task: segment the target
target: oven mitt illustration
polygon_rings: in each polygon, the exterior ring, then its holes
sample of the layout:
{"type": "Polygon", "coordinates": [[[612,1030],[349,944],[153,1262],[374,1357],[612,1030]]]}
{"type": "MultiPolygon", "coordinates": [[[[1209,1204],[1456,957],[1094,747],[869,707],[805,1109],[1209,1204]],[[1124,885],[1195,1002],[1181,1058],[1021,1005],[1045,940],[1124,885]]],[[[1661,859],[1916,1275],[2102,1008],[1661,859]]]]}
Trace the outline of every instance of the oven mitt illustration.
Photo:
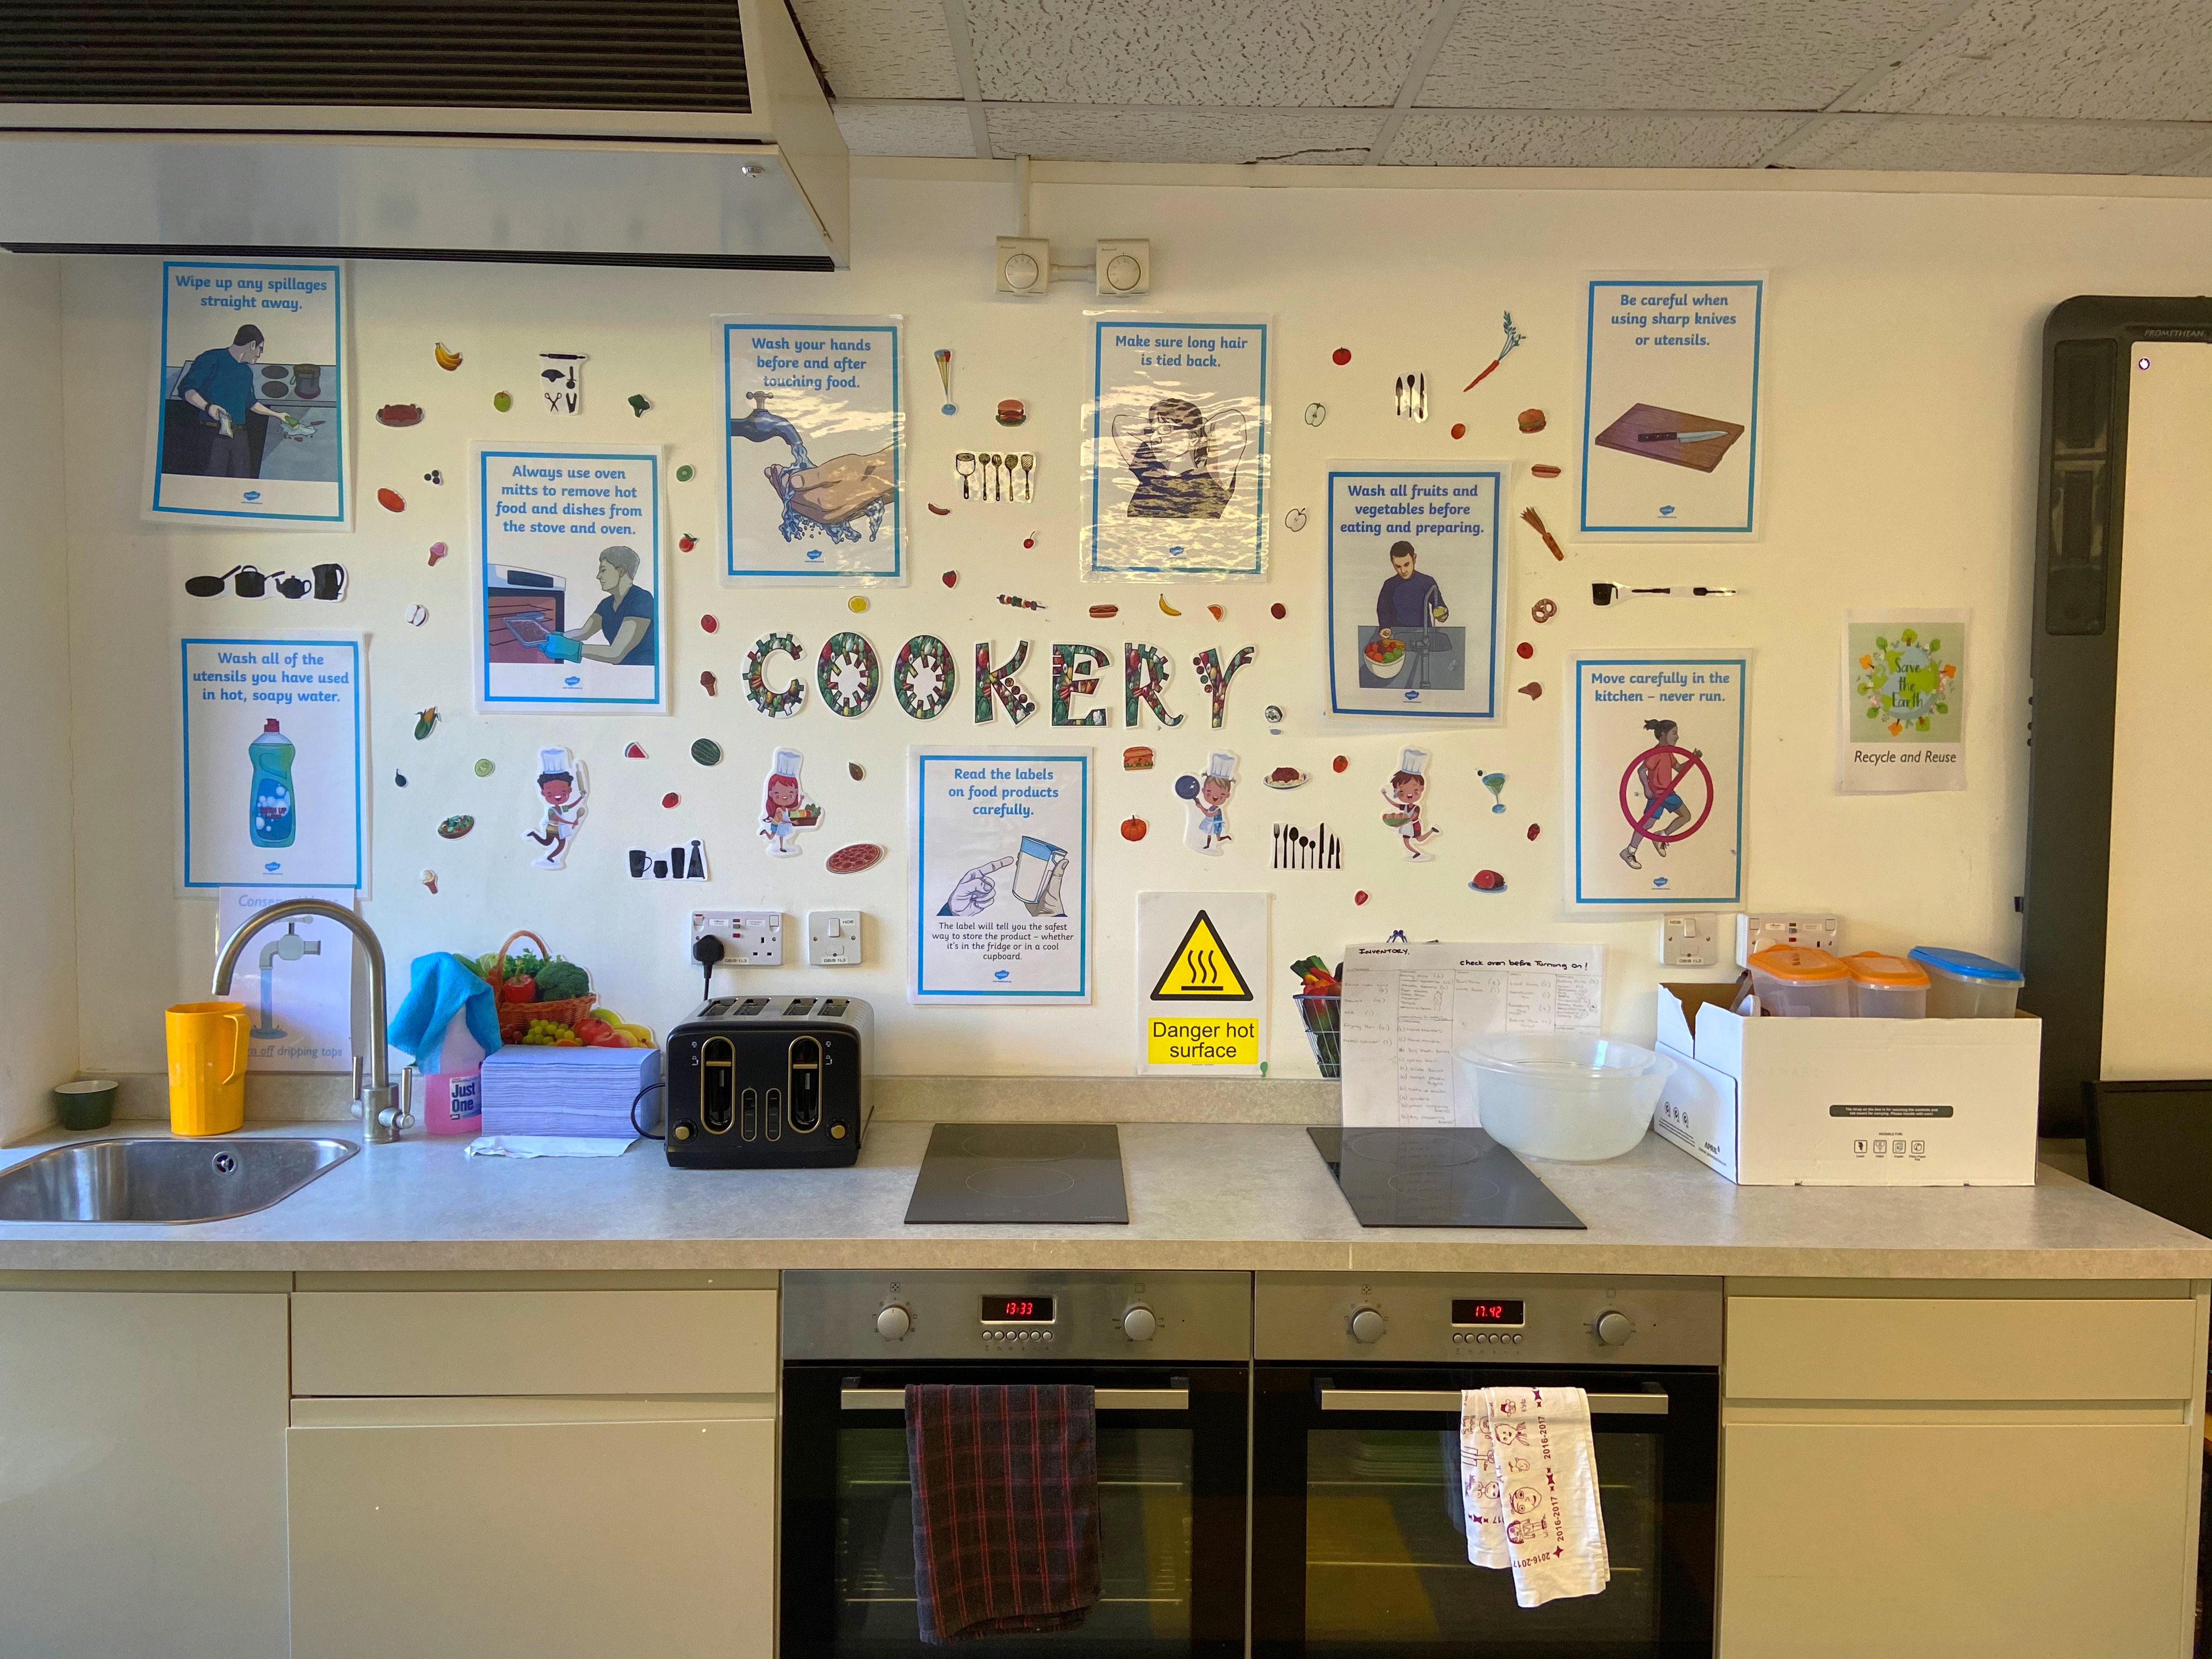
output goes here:
{"type": "Polygon", "coordinates": [[[550,634],[539,647],[550,659],[570,662],[580,661],[581,657],[581,643],[561,633],[550,634]]]}

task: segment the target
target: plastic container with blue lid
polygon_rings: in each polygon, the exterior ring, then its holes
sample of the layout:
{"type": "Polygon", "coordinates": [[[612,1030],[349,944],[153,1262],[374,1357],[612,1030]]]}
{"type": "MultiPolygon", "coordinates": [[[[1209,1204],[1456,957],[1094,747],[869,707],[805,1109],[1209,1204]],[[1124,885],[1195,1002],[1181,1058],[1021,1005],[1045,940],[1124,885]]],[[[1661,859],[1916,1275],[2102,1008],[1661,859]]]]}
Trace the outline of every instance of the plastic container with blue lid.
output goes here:
{"type": "Polygon", "coordinates": [[[1927,1016],[1936,1018],[2012,1018],[2015,1014],[2017,996],[2025,979],[2016,969],[1979,954],[1944,947],[1917,946],[1909,952],[1910,957],[1925,968],[1930,978],[1927,1016]]]}

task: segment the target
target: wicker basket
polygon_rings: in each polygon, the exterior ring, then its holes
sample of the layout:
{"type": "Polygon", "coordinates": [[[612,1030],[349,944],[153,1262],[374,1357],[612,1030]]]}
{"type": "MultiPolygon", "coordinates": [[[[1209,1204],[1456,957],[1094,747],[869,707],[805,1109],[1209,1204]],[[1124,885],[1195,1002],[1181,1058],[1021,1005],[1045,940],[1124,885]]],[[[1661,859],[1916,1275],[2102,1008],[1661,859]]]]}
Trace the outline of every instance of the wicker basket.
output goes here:
{"type": "MultiPolygon", "coordinates": [[[[588,1015],[597,1002],[596,994],[546,1002],[510,1003],[501,1000],[496,1002],[500,1035],[503,1042],[514,1042],[522,1037],[533,1020],[546,1020],[573,1028],[577,1022],[588,1015]]],[[[505,977],[507,951],[519,940],[528,939],[536,945],[538,956],[550,961],[551,954],[540,937],[527,930],[517,930],[500,947],[491,981],[495,999],[505,977]]]]}

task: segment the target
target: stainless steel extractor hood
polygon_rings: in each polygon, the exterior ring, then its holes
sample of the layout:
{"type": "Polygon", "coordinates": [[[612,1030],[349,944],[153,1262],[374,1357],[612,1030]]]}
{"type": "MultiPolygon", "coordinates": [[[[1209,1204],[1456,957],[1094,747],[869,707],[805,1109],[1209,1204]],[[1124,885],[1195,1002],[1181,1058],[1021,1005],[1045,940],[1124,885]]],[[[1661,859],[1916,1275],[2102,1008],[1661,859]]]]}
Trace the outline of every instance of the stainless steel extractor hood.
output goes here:
{"type": "Polygon", "coordinates": [[[293,9],[212,0],[63,1],[15,11],[0,64],[0,246],[16,252],[237,252],[828,270],[848,264],[848,153],[784,0],[332,0],[293,9]]]}

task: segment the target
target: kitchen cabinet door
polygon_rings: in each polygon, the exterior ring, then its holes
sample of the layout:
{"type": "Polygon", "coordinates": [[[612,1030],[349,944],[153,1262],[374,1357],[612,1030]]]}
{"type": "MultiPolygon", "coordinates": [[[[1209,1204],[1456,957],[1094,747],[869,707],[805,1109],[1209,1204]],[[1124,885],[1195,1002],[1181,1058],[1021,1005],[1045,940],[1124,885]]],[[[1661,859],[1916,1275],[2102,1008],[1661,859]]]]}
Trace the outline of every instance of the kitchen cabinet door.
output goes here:
{"type": "MultiPolygon", "coordinates": [[[[293,1657],[306,1659],[773,1659],[775,1431],[772,1414],[624,1420],[624,1402],[607,1402],[599,1420],[452,1421],[453,1401],[378,1401],[387,1419],[413,1407],[425,1420],[294,1428],[289,1432],[293,1657]]],[[[470,1412],[529,1414],[531,1403],[472,1401],[470,1412]]]]}
{"type": "Polygon", "coordinates": [[[0,1654],[43,1659],[282,1659],[286,1651],[284,1440],[288,1407],[286,1297],[277,1293],[11,1291],[0,1293],[0,1654]]]}
{"type": "Polygon", "coordinates": [[[2194,1431],[2185,1424],[2117,1420],[2122,1414],[2083,1412],[2051,1423],[1929,1421],[1732,1423],[1724,1432],[1721,1655],[1729,1659],[2184,1659],[2189,1646],[2185,1547],[2194,1492],[2189,1472],[2194,1431]]]}

